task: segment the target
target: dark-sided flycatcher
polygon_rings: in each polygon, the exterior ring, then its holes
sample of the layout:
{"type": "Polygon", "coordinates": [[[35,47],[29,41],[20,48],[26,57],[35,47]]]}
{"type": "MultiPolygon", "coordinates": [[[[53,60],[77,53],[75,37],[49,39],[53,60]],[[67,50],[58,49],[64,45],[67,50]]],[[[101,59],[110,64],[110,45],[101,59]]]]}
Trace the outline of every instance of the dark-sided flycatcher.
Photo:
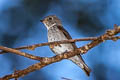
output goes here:
{"type": "MultiPolygon", "coordinates": [[[[64,29],[60,20],[57,16],[53,15],[51,15],[46,17],[42,20],[40,21],[43,22],[46,27],[48,31],[48,42],[52,42],[56,41],[67,40],[72,39],[68,32],[64,29]]],[[[56,54],[61,54],[68,51],[71,51],[77,48],[75,44],[76,43],[67,43],[69,44],[64,44],[54,45],[50,45],[51,50],[56,54]]],[[[77,55],[68,59],[70,60],[76,64],[89,76],[91,70],[89,68],[85,63],[82,58],[81,55],[77,55]]]]}

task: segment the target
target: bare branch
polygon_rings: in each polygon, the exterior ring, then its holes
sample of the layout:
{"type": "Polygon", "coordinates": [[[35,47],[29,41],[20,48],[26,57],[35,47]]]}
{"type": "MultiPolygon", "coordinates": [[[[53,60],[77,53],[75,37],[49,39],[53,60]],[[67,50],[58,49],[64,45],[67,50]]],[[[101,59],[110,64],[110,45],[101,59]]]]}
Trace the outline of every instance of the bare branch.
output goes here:
{"type": "Polygon", "coordinates": [[[60,78],[63,80],[73,80],[68,78],[62,77],[60,78]]]}
{"type": "MultiPolygon", "coordinates": [[[[65,44],[74,42],[83,41],[90,41],[97,40],[99,38],[97,37],[89,37],[87,38],[83,38],[77,39],[65,40],[52,42],[43,43],[37,44],[26,46],[16,48],[14,48],[18,50],[22,49],[26,49],[33,50],[38,47],[51,45],[52,44],[65,44]]],[[[112,37],[108,37],[104,40],[111,40],[116,39],[120,39],[120,36],[115,36],[117,37],[113,36],[112,37]]]]}
{"type": "MultiPolygon", "coordinates": [[[[41,69],[41,68],[53,63],[60,61],[64,59],[67,59],[78,54],[83,54],[87,53],[87,51],[96,46],[102,42],[103,42],[109,38],[110,40],[110,38],[115,41],[119,38],[113,37],[113,36],[119,33],[120,33],[120,26],[118,27],[115,26],[114,29],[110,30],[107,30],[105,34],[104,34],[99,37],[97,37],[97,39],[87,44],[86,45],[76,49],[73,51],[66,52],[62,54],[57,55],[49,58],[47,57],[42,57],[42,58],[40,57],[35,60],[39,59],[41,61],[38,63],[34,64],[23,70],[20,70],[15,73],[8,75],[5,76],[1,78],[0,79],[7,80],[14,78],[18,78],[22,76],[27,75],[27,74],[36,70],[41,69]]],[[[15,52],[10,50],[8,51],[7,49],[9,48],[6,48],[0,47],[0,50],[3,50],[4,48],[4,51],[9,52],[15,53],[16,55],[16,51],[18,51],[17,49],[15,52]]],[[[25,58],[27,53],[23,54],[22,52],[18,52],[17,54],[19,53],[20,56],[22,53],[22,57],[23,55],[25,58]]],[[[34,55],[29,55],[32,56],[34,55]]],[[[35,58],[30,58],[33,59],[35,58]]]]}
{"type": "MultiPolygon", "coordinates": [[[[52,42],[43,43],[37,44],[26,46],[19,47],[17,48],[12,48],[17,50],[24,49],[33,50],[38,47],[51,45],[52,44],[65,44],[74,42],[83,41],[90,41],[97,40],[99,38],[97,37],[90,37],[86,38],[74,39],[69,40],[65,40],[52,42]]],[[[113,40],[120,39],[120,36],[112,36],[110,37],[106,37],[105,41],[106,40],[113,40]]],[[[6,53],[8,52],[2,51],[1,50],[0,54],[6,53]]]]}
{"type": "MultiPolygon", "coordinates": [[[[69,40],[65,40],[52,42],[43,43],[37,44],[26,46],[19,47],[17,48],[12,48],[17,50],[24,49],[33,50],[38,47],[45,46],[47,46],[51,44],[64,44],[73,42],[82,41],[95,40],[98,38],[96,37],[90,37],[86,38],[76,39],[69,40]]],[[[2,51],[1,50],[0,54],[6,53],[8,52],[2,51]]]]}
{"type": "Polygon", "coordinates": [[[18,50],[14,49],[1,46],[0,45],[0,50],[2,50],[6,52],[9,52],[22,56],[35,60],[40,60],[41,58],[42,57],[32,55],[27,53],[22,52],[18,50]]]}

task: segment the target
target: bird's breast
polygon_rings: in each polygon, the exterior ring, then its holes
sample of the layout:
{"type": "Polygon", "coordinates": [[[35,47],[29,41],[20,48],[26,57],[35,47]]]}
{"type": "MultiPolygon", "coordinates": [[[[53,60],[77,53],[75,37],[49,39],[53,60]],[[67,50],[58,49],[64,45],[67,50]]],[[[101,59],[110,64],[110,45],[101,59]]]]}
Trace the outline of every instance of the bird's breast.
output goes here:
{"type": "MultiPolygon", "coordinates": [[[[64,40],[68,40],[66,36],[61,32],[63,31],[61,31],[57,28],[52,29],[48,30],[48,42],[51,42],[64,40]]],[[[52,49],[55,53],[56,54],[60,54],[65,52],[70,51],[74,49],[72,45],[73,44],[61,44],[59,45],[54,45],[54,47],[52,47],[52,49]]]]}

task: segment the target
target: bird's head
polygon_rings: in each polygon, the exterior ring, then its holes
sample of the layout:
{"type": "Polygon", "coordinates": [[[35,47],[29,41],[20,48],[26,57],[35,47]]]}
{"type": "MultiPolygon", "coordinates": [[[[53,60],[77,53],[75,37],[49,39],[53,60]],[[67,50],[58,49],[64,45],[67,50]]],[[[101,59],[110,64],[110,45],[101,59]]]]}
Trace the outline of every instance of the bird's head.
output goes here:
{"type": "Polygon", "coordinates": [[[58,25],[62,26],[60,19],[56,16],[55,15],[51,15],[46,17],[42,20],[40,20],[43,24],[44,22],[44,24],[46,27],[48,29],[54,26],[54,25],[58,25]]]}

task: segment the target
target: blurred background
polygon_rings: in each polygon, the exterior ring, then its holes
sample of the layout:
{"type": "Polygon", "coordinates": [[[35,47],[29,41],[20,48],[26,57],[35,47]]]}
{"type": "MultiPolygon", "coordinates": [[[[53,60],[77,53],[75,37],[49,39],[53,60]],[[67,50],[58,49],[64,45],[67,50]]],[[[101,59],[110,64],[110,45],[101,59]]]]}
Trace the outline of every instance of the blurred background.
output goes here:
{"type": "MultiPolygon", "coordinates": [[[[40,20],[49,15],[55,15],[59,17],[62,21],[64,27],[70,34],[75,40],[75,38],[92,37],[101,35],[108,29],[114,28],[113,27],[113,25],[116,24],[120,25],[120,4],[119,6],[120,1],[118,0],[0,0],[0,45],[10,47],[10,48],[23,46],[46,42],[47,42],[47,31],[43,24],[39,22],[41,21],[40,20]]],[[[83,71],[77,66],[70,61],[68,60],[63,60],[59,62],[49,65],[41,69],[31,73],[19,79],[22,80],[64,80],[63,77],[68,78],[74,80],[120,80],[120,49],[119,40],[115,42],[111,41],[107,41],[94,48],[87,53],[88,54],[83,55],[83,57],[86,63],[92,70],[90,77],[87,77],[83,71]]],[[[13,54],[9,53],[4,54],[0,55],[0,77],[4,76],[4,75],[13,73],[15,69],[18,70],[24,69],[33,64],[37,63],[37,61],[31,60],[27,58],[13,54]]],[[[44,47],[37,48],[33,51],[25,50],[21,50],[37,56],[47,57],[51,57],[54,56],[54,55],[47,45],[44,47]]],[[[88,43],[89,42],[78,42],[76,43],[78,47],[82,46],[88,43]]]]}

